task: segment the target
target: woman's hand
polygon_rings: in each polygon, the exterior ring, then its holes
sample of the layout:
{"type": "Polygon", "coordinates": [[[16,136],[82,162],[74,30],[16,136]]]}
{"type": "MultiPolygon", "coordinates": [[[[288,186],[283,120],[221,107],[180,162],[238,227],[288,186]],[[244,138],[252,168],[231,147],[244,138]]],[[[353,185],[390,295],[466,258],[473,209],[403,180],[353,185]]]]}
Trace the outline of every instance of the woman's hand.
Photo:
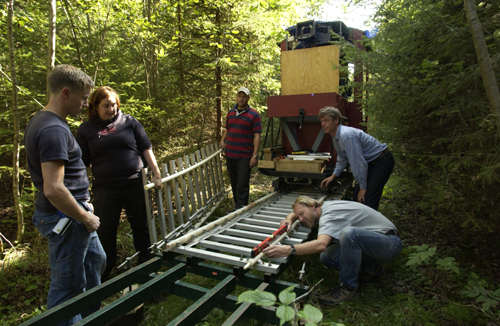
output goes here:
{"type": "Polygon", "coordinates": [[[155,184],[155,188],[157,188],[161,187],[162,182],[161,177],[159,174],[153,174],[152,180],[151,181],[155,184]]]}

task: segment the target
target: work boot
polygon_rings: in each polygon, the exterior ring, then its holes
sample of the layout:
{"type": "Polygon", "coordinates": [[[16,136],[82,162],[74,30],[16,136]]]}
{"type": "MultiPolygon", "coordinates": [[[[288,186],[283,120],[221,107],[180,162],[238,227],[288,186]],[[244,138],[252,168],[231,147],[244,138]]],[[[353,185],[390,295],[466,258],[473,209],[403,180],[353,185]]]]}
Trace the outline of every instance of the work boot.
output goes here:
{"type": "Polygon", "coordinates": [[[320,296],[319,299],[322,304],[329,306],[337,304],[357,297],[357,289],[351,289],[347,286],[340,283],[334,288],[329,294],[320,296]]]}
{"type": "Polygon", "coordinates": [[[358,283],[359,285],[363,285],[369,282],[370,281],[380,277],[381,276],[385,273],[385,268],[380,264],[378,264],[372,273],[363,274],[359,275],[358,279],[358,283]]]}

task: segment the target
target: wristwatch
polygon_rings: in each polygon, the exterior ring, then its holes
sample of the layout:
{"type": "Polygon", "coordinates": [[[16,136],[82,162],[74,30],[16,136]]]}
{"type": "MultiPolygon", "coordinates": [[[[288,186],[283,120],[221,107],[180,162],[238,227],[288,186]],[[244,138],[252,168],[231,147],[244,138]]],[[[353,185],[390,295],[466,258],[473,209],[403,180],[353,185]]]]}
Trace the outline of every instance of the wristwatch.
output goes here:
{"type": "Polygon", "coordinates": [[[296,250],[294,246],[295,245],[290,245],[291,249],[291,255],[295,255],[296,254],[296,250]]]}
{"type": "Polygon", "coordinates": [[[254,158],[258,158],[258,155],[253,155],[254,158]]]}

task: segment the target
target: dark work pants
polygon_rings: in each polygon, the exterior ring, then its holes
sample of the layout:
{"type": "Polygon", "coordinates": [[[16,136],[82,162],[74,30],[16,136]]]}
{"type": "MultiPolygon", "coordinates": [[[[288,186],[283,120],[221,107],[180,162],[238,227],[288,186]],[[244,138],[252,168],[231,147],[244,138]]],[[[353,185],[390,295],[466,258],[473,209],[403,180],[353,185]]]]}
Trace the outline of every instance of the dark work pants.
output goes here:
{"type": "Polygon", "coordinates": [[[134,179],[120,180],[94,180],[93,191],[95,213],[100,219],[100,225],[98,231],[99,238],[107,256],[106,268],[102,277],[103,282],[107,280],[116,262],[117,253],[116,249],[117,233],[121,212],[123,207],[125,208],[127,217],[132,229],[134,245],[136,251],[140,251],[139,258],[139,264],[149,259],[149,251],[150,242],[142,180],[139,178],[134,179]]]}
{"type": "Polygon", "coordinates": [[[230,177],[233,196],[235,204],[235,209],[238,209],[248,205],[249,197],[249,187],[250,173],[251,169],[249,165],[251,159],[234,159],[226,158],[227,164],[227,169],[230,177]]]}
{"type": "MultiPolygon", "coordinates": [[[[365,202],[364,204],[378,211],[379,204],[383,191],[384,187],[388,180],[394,168],[394,159],[392,154],[389,150],[385,155],[369,163],[368,164],[367,187],[365,195],[365,202]]],[[[353,200],[356,201],[360,188],[358,183],[354,191],[353,200]]]]}

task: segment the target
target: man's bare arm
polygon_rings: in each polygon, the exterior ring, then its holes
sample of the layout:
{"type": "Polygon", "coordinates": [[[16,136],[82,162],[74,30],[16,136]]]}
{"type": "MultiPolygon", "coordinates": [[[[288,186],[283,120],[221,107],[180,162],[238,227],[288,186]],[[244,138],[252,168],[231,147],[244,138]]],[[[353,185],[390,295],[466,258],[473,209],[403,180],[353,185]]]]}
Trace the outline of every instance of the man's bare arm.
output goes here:
{"type": "Polygon", "coordinates": [[[43,190],[46,197],[60,212],[79,221],[84,224],[88,231],[92,232],[97,230],[100,224],[99,218],[93,214],[87,211],[79,205],[71,193],[64,184],[64,163],[61,159],[55,161],[43,162],[41,165],[44,183],[43,184],[43,190]]]}
{"type": "MultiPolygon", "coordinates": [[[[295,245],[296,255],[307,255],[320,253],[325,251],[331,241],[331,237],[325,234],[320,234],[316,240],[295,245]]],[[[264,252],[267,256],[271,258],[278,257],[285,257],[291,255],[291,246],[287,245],[275,245],[265,249],[264,252]]]]}
{"type": "Polygon", "coordinates": [[[224,129],[222,133],[222,137],[220,142],[219,144],[219,148],[224,149],[225,147],[225,143],[227,135],[227,129],[224,129]]]}

